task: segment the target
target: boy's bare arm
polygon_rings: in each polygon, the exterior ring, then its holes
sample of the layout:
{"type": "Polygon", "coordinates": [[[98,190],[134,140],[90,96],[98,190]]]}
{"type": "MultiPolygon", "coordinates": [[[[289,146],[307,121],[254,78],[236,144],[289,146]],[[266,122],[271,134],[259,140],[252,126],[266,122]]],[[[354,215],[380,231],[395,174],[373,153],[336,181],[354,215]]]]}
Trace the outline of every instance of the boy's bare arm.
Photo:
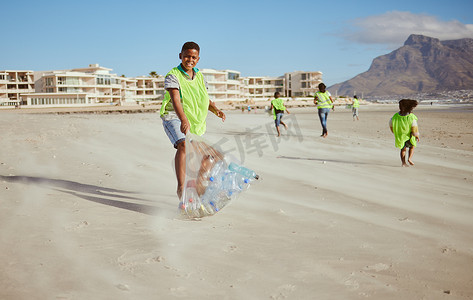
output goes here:
{"type": "Polygon", "coordinates": [[[187,131],[190,129],[190,125],[182,107],[179,90],[175,88],[171,88],[169,89],[168,90],[172,103],[172,104],[177,115],[181,122],[181,132],[187,135],[187,131]]]}
{"type": "Polygon", "coordinates": [[[415,138],[418,142],[420,139],[419,133],[418,129],[418,126],[412,126],[411,129],[411,133],[415,138]]]}
{"type": "Polygon", "coordinates": [[[209,106],[208,110],[209,110],[213,113],[218,117],[222,119],[222,121],[225,121],[226,117],[224,113],[216,107],[215,103],[213,101],[209,100],[209,106]]]}

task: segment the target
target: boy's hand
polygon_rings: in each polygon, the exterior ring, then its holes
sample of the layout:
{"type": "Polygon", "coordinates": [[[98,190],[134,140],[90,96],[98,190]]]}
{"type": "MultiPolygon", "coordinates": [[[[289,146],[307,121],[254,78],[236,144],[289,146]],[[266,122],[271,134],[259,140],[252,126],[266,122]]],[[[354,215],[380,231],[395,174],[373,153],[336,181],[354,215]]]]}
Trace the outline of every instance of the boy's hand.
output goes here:
{"type": "Polygon", "coordinates": [[[181,120],[181,124],[180,129],[182,133],[187,134],[188,130],[189,131],[190,127],[189,120],[188,122],[187,117],[185,120],[181,120]]]}
{"type": "Polygon", "coordinates": [[[221,110],[217,109],[215,115],[216,113],[216,116],[222,119],[222,123],[224,120],[225,122],[226,116],[221,110]]]}
{"type": "Polygon", "coordinates": [[[417,136],[415,136],[416,141],[419,142],[420,140],[421,139],[417,136]]]}

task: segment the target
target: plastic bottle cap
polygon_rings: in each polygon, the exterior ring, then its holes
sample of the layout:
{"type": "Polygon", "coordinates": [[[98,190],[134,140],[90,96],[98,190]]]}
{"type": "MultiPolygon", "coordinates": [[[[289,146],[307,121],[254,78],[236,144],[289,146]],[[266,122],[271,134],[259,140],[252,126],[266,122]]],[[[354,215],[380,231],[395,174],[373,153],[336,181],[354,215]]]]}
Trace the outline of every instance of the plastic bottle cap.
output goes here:
{"type": "Polygon", "coordinates": [[[244,183],[249,183],[249,179],[244,179],[244,183]]]}
{"type": "Polygon", "coordinates": [[[208,179],[212,182],[214,181],[214,177],[212,176],[208,179]]]}
{"type": "Polygon", "coordinates": [[[193,198],[189,198],[189,202],[193,203],[191,202],[193,202],[193,198]]]}

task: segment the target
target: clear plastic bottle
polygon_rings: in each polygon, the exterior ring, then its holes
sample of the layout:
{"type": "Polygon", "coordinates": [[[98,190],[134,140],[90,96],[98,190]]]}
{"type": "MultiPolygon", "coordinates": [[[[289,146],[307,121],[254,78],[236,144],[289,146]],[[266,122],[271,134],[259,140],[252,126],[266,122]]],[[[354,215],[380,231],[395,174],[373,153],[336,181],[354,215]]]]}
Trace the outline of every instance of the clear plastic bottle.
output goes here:
{"type": "Polygon", "coordinates": [[[259,177],[254,171],[242,166],[241,166],[233,162],[228,165],[228,169],[232,171],[240,174],[246,177],[251,180],[255,179],[258,180],[259,178],[259,177]]]}
{"type": "Polygon", "coordinates": [[[224,207],[232,200],[236,198],[238,194],[247,189],[252,180],[256,180],[260,177],[255,172],[239,165],[235,163],[231,163],[228,165],[223,161],[218,161],[209,172],[208,183],[205,193],[201,196],[203,208],[213,213],[220,211],[224,207]]]}
{"type": "Polygon", "coordinates": [[[238,177],[242,177],[238,173],[227,171],[222,179],[222,189],[226,196],[231,199],[234,199],[236,195],[238,195],[241,191],[241,187],[238,181],[238,177]]]}

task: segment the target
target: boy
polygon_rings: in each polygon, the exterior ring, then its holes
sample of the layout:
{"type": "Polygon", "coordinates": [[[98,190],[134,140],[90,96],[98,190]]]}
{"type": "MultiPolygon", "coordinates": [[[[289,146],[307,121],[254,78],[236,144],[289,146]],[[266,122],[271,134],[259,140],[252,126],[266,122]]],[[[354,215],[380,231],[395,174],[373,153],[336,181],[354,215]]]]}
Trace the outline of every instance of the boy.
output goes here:
{"type": "Polygon", "coordinates": [[[277,137],[280,137],[280,131],[279,126],[280,124],[284,125],[287,130],[287,125],[281,120],[285,110],[289,115],[289,112],[284,105],[284,104],[283,100],[278,97],[280,97],[280,93],[275,91],[274,95],[275,99],[272,100],[270,109],[273,111],[273,117],[275,121],[275,126],[278,134],[277,137]]]}
{"type": "Polygon", "coordinates": [[[417,121],[417,117],[411,113],[413,109],[417,106],[418,102],[415,100],[407,99],[403,99],[399,101],[399,107],[400,111],[393,116],[390,121],[390,130],[394,133],[395,139],[395,146],[400,149],[401,149],[400,154],[402,165],[404,167],[409,167],[406,163],[406,149],[409,148],[409,152],[408,163],[413,166],[412,157],[416,146],[416,142],[420,140],[419,135],[417,121]]]}
{"type": "Polygon", "coordinates": [[[175,157],[175,168],[177,180],[177,194],[180,200],[182,194],[185,177],[186,152],[185,145],[185,135],[189,132],[198,135],[204,134],[206,129],[206,117],[209,110],[224,121],[226,117],[224,113],[216,107],[215,103],[209,100],[207,89],[207,85],[201,72],[196,67],[199,60],[200,48],[198,44],[194,42],[186,42],[182,47],[179,57],[181,61],[180,65],[172,69],[165,77],[165,89],[166,91],[160,112],[164,129],[172,144],[177,149],[175,157]]]}

